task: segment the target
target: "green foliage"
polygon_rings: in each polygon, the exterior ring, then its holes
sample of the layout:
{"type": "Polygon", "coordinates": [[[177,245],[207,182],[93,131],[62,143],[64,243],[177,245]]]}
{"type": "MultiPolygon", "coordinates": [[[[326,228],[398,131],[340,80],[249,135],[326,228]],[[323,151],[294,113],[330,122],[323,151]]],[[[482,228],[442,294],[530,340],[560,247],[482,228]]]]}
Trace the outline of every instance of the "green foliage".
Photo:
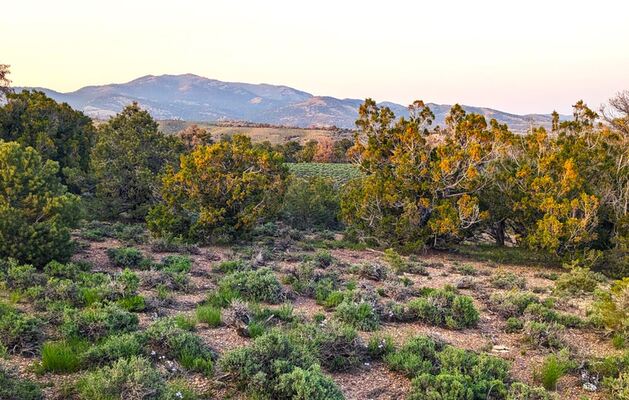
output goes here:
{"type": "Polygon", "coordinates": [[[391,369],[401,372],[412,378],[412,388],[408,398],[413,399],[481,399],[490,398],[505,398],[509,376],[509,366],[507,362],[499,358],[483,354],[479,354],[445,345],[425,336],[418,336],[411,339],[400,349],[385,356],[385,361],[391,369]]]}
{"type": "Polygon", "coordinates": [[[513,333],[522,331],[524,327],[524,322],[520,319],[515,317],[511,317],[507,319],[505,331],[508,333],[513,333]]]}
{"type": "Polygon", "coordinates": [[[574,295],[582,293],[591,293],[595,291],[599,284],[606,279],[599,273],[593,272],[587,268],[574,267],[570,269],[570,271],[561,275],[555,283],[555,289],[559,292],[569,293],[574,295]]]}
{"type": "Polygon", "coordinates": [[[553,350],[558,350],[566,346],[563,337],[564,326],[555,322],[548,323],[535,321],[528,321],[525,325],[525,338],[532,344],[539,347],[547,348],[553,350]]]}
{"type": "Polygon", "coordinates": [[[377,334],[370,336],[367,349],[370,357],[375,360],[379,360],[382,359],[395,350],[392,337],[388,335],[384,336],[377,334]]]}
{"type": "Polygon", "coordinates": [[[79,198],[66,192],[57,175],[59,164],[50,160],[44,162],[39,154],[32,148],[22,146],[14,142],[4,142],[0,140],[0,257],[12,257],[23,263],[33,264],[38,267],[42,267],[52,259],[63,260],[69,257],[73,251],[69,229],[75,225],[78,220],[78,210],[79,198]]]}
{"type": "Polygon", "coordinates": [[[278,395],[282,398],[297,400],[343,400],[344,397],[341,391],[332,379],[322,374],[319,367],[316,364],[307,369],[296,367],[289,373],[281,375],[279,379],[279,383],[277,387],[278,395]]]}
{"type": "Polygon", "coordinates": [[[141,357],[132,357],[128,359],[121,359],[110,365],[86,374],[77,382],[77,391],[81,399],[88,400],[111,400],[124,398],[131,394],[133,398],[139,400],[160,399],[165,390],[165,383],[157,370],[151,366],[149,361],[141,357]]]}
{"type": "Polygon", "coordinates": [[[338,389],[334,391],[334,385],[331,380],[320,373],[313,365],[317,365],[314,356],[303,347],[278,331],[272,331],[255,339],[251,346],[234,350],[228,353],[219,360],[221,369],[229,374],[229,378],[252,397],[264,399],[285,398],[286,395],[301,398],[324,398],[328,394],[338,399],[338,389]]]}
{"type": "Polygon", "coordinates": [[[212,372],[214,355],[211,349],[196,335],[179,327],[176,320],[172,319],[162,319],[155,322],[142,333],[142,337],[148,347],[175,359],[185,368],[189,370],[203,373],[210,377],[212,372]]]}
{"type": "Polygon", "coordinates": [[[269,268],[262,268],[257,270],[243,271],[234,272],[223,277],[219,283],[219,292],[234,293],[246,300],[265,302],[276,304],[280,302],[284,299],[284,295],[282,287],[275,275],[269,268]]]}
{"type": "Polygon", "coordinates": [[[43,331],[42,333],[43,322],[37,317],[20,312],[0,303],[0,344],[7,349],[9,354],[14,354],[33,355],[37,350],[43,338],[43,331]]]}
{"type": "Polygon", "coordinates": [[[510,387],[507,395],[506,400],[556,400],[556,395],[549,393],[542,387],[532,387],[520,382],[514,382],[510,387]]]}
{"type": "Polygon", "coordinates": [[[119,333],[130,332],[136,330],[138,326],[138,317],[114,304],[110,304],[104,305],[98,303],[81,310],[67,310],[64,315],[61,328],[65,336],[69,338],[83,338],[91,340],[97,340],[112,334],[119,333]]]}
{"type": "Polygon", "coordinates": [[[188,240],[199,241],[209,241],[219,236],[236,234],[250,229],[262,220],[275,214],[281,204],[278,200],[283,195],[285,187],[286,170],[278,153],[268,151],[258,146],[253,146],[250,139],[244,136],[237,135],[229,139],[207,146],[199,146],[189,154],[181,157],[179,170],[169,169],[162,179],[161,195],[163,202],[151,210],[147,220],[150,229],[157,237],[172,236],[180,236],[188,240]]]}
{"type": "Polygon", "coordinates": [[[40,386],[29,380],[24,380],[17,377],[5,369],[6,368],[0,365],[0,399],[13,400],[40,400],[44,399],[40,386]]]}
{"type": "Polygon", "coordinates": [[[107,255],[109,259],[115,266],[120,268],[143,269],[148,269],[150,266],[150,260],[145,259],[145,258],[141,251],[133,247],[122,247],[120,248],[111,248],[107,249],[107,255]]]}
{"type": "Polygon", "coordinates": [[[503,271],[501,270],[493,274],[490,279],[492,286],[502,289],[524,289],[526,285],[526,279],[512,272],[503,271]]]}
{"type": "Polygon", "coordinates": [[[181,146],[175,137],[162,135],[158,130],[158,125],[147,111],[141,110],[136,102],[125,107],[121,112],[99,127],[97,138],[92,157],[92,166],[97,183],[96,190],[96,207],[101,216],[107,219],[117,218],[132,219],[141,219],[145,217],[149,209],[155,202],[155,189],[158,184],[158,175],[167,166],[176,163],[181,146]]]}
{"type": "Polygon", "coordinates": [[[557,382],[566,372],[566,367],[562,362],[556,355],[552,354],[545,358],[541,367],[538,373],[540,381],[544,387],[548,390],[555,390],[557,382]]]}
{"type": "Polygon", "coordinates": [[[81,359],[81,354],[85,349],[85,344],[77,341],[62,341],[58,342],[47,342],[43,344],[41,352],[41,370],[46,372],[61,373],[70,373],[78,371],[81,367],[82,357],[81,359]]]}
{"type": "Polygon", "coordinates": [[[203,305],[197,307],[196,312],[196,317],[199,322],[207,323],[211,327],[218,327],[221,323],[221,310],[210,305],[203,305]]]}
{"type": "Polygon", "coordinates": [[[538,303],[540,302],[539,298],[534,294],[530,292],[523,292],[512,290],[511,291],[502,293],[500,292],[496,292],[491,295],[489,301],[489,307],[491,310],[496,312],[505,318],[516,317],[522,316],[527,307],[531,304],[538,303]]]}
{"type": "Polygon", "coordinates": [[[457,295],[452,289],[438,289],[429,291],[425,296],[410,301],[407,305],[414,317],[423,322],[439,326],[445,326],[452,329],[461,329],[476,326],[479,319],[479,314],[475,307],[471,298],[467,296],[463,296],[457,295]]]}
{"type": "Polygon", "coordinates": [[[90,157],[95,138],[95,131],[91,119],[79,111],[75,111],[66,103],[61,104],[46,96],[42,91],[25,91],[8,95],[7,104],[0,108],[0,140],[19,142],[23,147],[30,146],[40,153],[43,159],[58,162],[59,168],[56,173],[63,184],[68,186],[73,193],[78,193],[86,187],[90,166],[90,157]]]}
{"type": "Polygon", "coordinates": [[[343,301],[336,307],[335,316],[339,320],[353,327],[362,331],[371,331],[375,330],[379,327],[380,323],[378,314],[375,311],[370,303],[366,302],[361,302],[343,301]]]}
{"type": "Polygon", "coordinates": [[[389,264],[396,274],[400,274],[408,271],[409,267],[408,263],[393,249],[389,248],[384,251],[384,257],[385,261],[389,264]]]}
{"type": "Polygon", "coordinates": [[[605,291],[601,290],[596,293],[596,298],[589,311],[591,320],[595,323],[626,339],[629,338],[629,278],[624,278],[613,283],[609,291],[605,291]]]}
{"type": "Polygon", "coordinates": [[[319,361],[320,365],[327,370],[332,372],[352,370],[360,365],[365,355],[365,350],[364,345],[356,330],[352,327],[336,323],[332,323],[321,325],[309,324],[301,325],[293,329],[290,333],[290,337],[300,344],[307,348],[319,361]]]}
{"type": "Polygon", "coordinates": [[[191,270],[192,266],[192,262],[191,258],[187,256],[177,255],[170,255],[163,259],[160,265],[156,266],[158,269],[175,273],[187,273],[191,270]]]}
{"type": "Polygon", "coordinates": [[[340,207],[338,191],[330,180],[320,177],[313,177],[308,179],[294,178],[290,179],[287,188],[283,201],[282,208],[282,214],[287,223],[293,227],[302,230],[315,228],[324,229],[337,229],[340,225],[338,218],[340,207]]]}
{"type": "Polygon", "coordinates": [[[462,236],[464,230],[479,222],[485,216],[479,212],[479,201],[475,194],[483,185],[485,177],[481,173],[491,159],[497,136],[505,134],[506,128],[495,123],[488,127],[483,115],[468,114],[458,105],[452,108],[446,122],[446,129],[440,131],[443,139],[432,144],[425,138],[434,119],[434,114],[422,101],[416,101],[410,107],[410,118],[395,119],[393,112],[387,107],[380,107],[370,98],[360,106],[355,145],[350,151],[365,176],[348,184],[341,197],[341,211],[344,221],[364,236],[374,238],[382,244],[415,248],[462,236]]]}
{"type": "Polygon", "coordinates": [[[354,179],[361,177],[362,175],[359,168],[352,164],[334,163],[318,163],[305,162],[301,163],[291,163],[287,164],[289,168],[289,172],[299,178],[315,178],[317,177],[333,181],[337,187],[339,187],[354,179]]]}
{"type": "Polygon", "coordinates": [[[101,365],[108,364],[122,358],[130,358],[141,354],[143,347],[143,341],[140,334],[135,332],[133,333],[116,334],[107,337],[103,340],[85,351],[82,356],[86,365],[101,365]]]}

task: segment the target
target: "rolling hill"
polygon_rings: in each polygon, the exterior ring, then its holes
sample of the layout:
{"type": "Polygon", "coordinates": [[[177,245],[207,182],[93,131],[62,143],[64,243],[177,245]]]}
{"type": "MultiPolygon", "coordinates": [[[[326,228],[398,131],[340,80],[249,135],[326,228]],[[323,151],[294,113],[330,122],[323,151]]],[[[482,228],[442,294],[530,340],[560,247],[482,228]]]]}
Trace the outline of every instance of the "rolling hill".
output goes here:
{"type": "MultiPolygon", "coordinates": [[[[127,104],[136,101],[157,119],[164,120],[208,121],[245,121],[297,127],[325,127],[354,128],[358,107],[363,101],[359,99],[342,99],[326,96],[318,96],[285,86],[228,82],[211,79],[191,74],[177,75],[147,75],[126,83],[94,86],[87,86],[73,92],[63,93],[45,88],[16,88],[16,90],[35,89],[43,91],[55,100],[64,102],[94,118],[105,119],[118,112],[127,104]]],[[[540,114],[518,115],[483,107],[463,106],[469,112],[475,112],[508,124],[513,131],[524,132],[533,124],[547,126],[551,120],[550,115],[540,114]]],[[[436,117],[435,124],[442,125],[451,105],[428,103],[436,117]]],[[[406,107],[395,103],[385,102],[398,116],[407,115],[406,107]]]]}

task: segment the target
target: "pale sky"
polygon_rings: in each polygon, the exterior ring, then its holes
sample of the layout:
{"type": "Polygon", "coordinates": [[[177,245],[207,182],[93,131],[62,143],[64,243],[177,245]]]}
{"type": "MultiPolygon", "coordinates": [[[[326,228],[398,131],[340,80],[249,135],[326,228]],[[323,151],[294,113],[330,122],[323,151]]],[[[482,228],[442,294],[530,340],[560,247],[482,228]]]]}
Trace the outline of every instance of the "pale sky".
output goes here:
{"type": "Polygon", "coordinates": [[[348,98],[367,98],[408,104],[415,99],[448,104],[456,103],[491,107],[518,113],[561,111],[569,114],[571,104],[581,98],[595,108],[619,91],[629,88],[629,2],[625,0],[538,0],[516,1],[501,0],[399,1],[307,1],[239,0],[223,1],[55,0],[6,0],[0,6],[0,63],[10,64],[14,86],[42,86],[61,91],[72,91],[86,85],[125,82],[144,75],[192,73],[220,80],[288,85],[314,94],[348,98]]]}

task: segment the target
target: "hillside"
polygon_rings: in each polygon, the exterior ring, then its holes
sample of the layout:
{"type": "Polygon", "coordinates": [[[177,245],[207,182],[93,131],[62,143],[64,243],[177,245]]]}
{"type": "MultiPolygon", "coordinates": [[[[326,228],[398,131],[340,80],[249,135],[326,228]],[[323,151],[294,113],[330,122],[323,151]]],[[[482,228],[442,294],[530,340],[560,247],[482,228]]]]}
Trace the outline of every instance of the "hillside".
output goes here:
{"type": "MultiPolygon", "coordinates": [[[[353,128],[357,115],[357,111],[362,99],[342,99],[326,96],[318,96],[285,86],[228,82],[210,79],[191,74],[178,75],[144,76],[126,83],[85,87],[73,92],[63,93],[44,88],[33,88],[43,91],[55,100],[65,102],[93,117],[104,119],[118,112],[127,104],[137,101],[157,119],[196,121],[217,121],[234,120],[300,127],[316,127],[335,126],[348,129],[353,128]]],[[[475,112],[508,124],[513,131],[524,132],[533,124],[548,126],[552,117],[543,114],[518,115],[483,107],[463,106],[469,112],[475,112]]],[[[442,125],[451,105],[429,104],[436,117],[436,125],[442,125]]],[[[398,116],[407,115],[406,106],[385,102],[398,116]]],[[[19,91],[32,88],[15,88],[19,91]]]]}

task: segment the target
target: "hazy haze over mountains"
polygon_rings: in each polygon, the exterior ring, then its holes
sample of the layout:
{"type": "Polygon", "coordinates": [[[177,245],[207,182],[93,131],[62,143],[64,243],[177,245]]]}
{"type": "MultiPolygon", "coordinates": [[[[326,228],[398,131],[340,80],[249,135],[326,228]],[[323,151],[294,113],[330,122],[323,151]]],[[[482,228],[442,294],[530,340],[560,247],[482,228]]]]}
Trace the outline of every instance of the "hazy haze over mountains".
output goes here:
{"type": "MultiPolygon", "coordinates": [[[[285,86],[278,85],[225,82],[190,74],[177,75],[144,76],[127,83],[87,86],[73,92],[63,93],[44,88],[16,88],[17,90],[30,89],[41,90],[57,101],[67,102],[73,107],[84,112],[91,117],[105,119],[120,111],[127,104],[136,101],[157,119],[179,119],[191,121],[208,121],[235,120],[300,127],[321,126],[335,126],[343,128],[354,128],[358,107],[364,101],[360,99],[341,99],[325,96],[318,96],[285,86]]],[[[513,131],[526,131],[532,124],[548,126],[551,120],[550,114],[517,115],[483,107],[463,106],[468,111],[485,115],[488,119],[495,118],[502,123],[507,123],[513,131]]],[[[436,116],[435,125],[442,125],[451,105],[428,104],[436,116]]],[[[383,102],[399,116],[408,115],[406,106],[388,102],[383,102]]]]}

